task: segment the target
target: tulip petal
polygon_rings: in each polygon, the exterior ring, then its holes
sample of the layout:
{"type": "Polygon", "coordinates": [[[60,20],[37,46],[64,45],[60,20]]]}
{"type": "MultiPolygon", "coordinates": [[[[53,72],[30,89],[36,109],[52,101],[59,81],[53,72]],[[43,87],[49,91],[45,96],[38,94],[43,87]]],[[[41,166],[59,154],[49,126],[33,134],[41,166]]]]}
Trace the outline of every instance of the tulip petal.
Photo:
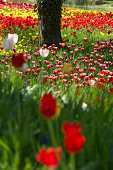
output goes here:
{"type": "Polygon", "coordinates": [[[12,39],[14,43],[17,43],[18,39],[18,35],[16,34],[10,34],[9,32],[8,37],[8,39],[12,39]]]}

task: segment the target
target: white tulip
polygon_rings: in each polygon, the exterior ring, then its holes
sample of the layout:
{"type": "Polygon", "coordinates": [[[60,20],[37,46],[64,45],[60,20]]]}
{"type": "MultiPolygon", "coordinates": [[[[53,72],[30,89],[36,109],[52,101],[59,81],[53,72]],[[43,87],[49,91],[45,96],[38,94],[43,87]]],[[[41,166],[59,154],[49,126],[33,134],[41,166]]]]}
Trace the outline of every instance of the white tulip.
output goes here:
{"type": "Polygon", "coordinates": [[[32,89],[29,85],[26,89],[27,93],[29,96],[31,94],[37,89],[38,85],[37,84],[32,87],[32,89]]]}
{"type": "Polygon", "coordinates": [[[9,32],[8,37],[7,39],[3,39],[3,43],[6,51],[12,50],[13,48],[13,46],[16,42],[17,44],[18,39],[18,35],[16,34],[10,34],[9,32]]]}
{"type": "Polygon", "coordinates": [[[24,63],[21,68],[21,71],[25,71],[29,68],[27,64],[25,63],[24,63]]]}
{"type": "Polygon", "coordinates": [[[50,51],[46,48],[42,49],[42,47],[39,51],[41,56],[45,58],[48,56],[49,52],[50,51]]]}
{"type": "Polygon", "coordinates": [[[14,43],[17,43],[18,39],[18,35],[16,34],[10,34],[9,32],[8,37],[8,39],[12,39],[14,43]]]}
{"type": "Polygon", "coordinates": [[[95,84],[95,80],[90,80],[88,81],[91,86],[93,86],[95,84]]]}
{"type": "Polygon", "coordinates": [[[13,49],[14,41],[11,39],[3,39],[3,43],[6,51],[12,50],[13,49]]]}
{"type": "Polygon", "coordinates": [[[82,108],[84,112],[85,111],[87,107],[87,104],[83,102],[82,104],[82,108]]]}

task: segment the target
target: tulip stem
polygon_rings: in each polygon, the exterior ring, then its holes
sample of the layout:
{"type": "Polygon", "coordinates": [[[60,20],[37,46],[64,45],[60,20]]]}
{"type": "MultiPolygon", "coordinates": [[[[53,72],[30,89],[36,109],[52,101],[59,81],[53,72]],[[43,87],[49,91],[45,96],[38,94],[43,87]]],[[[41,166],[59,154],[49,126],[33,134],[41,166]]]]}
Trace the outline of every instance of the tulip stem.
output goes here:
{"type": "Polygon", "coordinates": [[[70,155],[71,163],[71,170],[76,170],[76,164],[75,155],[73,154],[70,155]]]}
{"type": "Polygon", "coordinates": [[[51,138],[53,146],[56,147],[57,145],[56,137],[54,131],[53,127],[52,122],[51,120],[46,121],[48,122],[48,126],[51,138]]]}
{"type": "Polygon", "coordinates": [[[48,170],[48,167],[47,169],[44,165],[42,169],[43,170],[48,170]]]}
{"type": "MultiPolygon", "coordinates": [[[[57,143],[56,137],[54,132],[53,125],[51,120],[46,121],[48,122],[48,126],[51,138],[53,146],[56,147],[58,146],[57,143]]],[[[64,163],[62,161],[60,164],[61,170],[65,170],[66,169],[64,163]]]]}

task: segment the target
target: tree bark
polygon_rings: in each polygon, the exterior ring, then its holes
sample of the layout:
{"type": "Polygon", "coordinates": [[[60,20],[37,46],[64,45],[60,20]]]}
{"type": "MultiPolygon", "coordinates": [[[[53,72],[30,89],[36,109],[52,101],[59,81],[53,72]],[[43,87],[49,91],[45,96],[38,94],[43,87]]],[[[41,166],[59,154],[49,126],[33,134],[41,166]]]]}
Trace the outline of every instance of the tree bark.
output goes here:
{"type": "Polygon", "coordinates": [[[62,43],[61,32],[60,28],[61,26],[61,14],[62,4],[62,0],[38,0],[38,8],[39,18],[38,16],[39,20],[39,46],[42,46],[43,44],[47,44],[47,46],[54,44],[57,46],[58,46],[61,41],[62,43]]]}

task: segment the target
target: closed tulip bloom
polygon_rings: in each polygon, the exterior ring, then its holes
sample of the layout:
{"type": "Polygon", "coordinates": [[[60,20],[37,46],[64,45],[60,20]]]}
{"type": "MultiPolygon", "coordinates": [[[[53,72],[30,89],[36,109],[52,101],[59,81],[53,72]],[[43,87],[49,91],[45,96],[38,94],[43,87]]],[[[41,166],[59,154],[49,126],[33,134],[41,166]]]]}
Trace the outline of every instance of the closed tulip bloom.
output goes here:
{"type": "Polygon", "coordinates": [[[44,94],[41,99],[40,102],[40,111],[44,118],[45,117],[47,119],[52,119],[56,117],[60,114],[60,109],[57,104],[57,100],[53,97],[51,93],[47,94],[44,94]]]}
{"type": "Polygon", "coordinates": [[[65,135],[64,140],[64,144],[67,151],[68,152],[72,154],[76,154],[77,153],[82,149],[84,144],[86,140],[86,139],[83,135],[82,137],[81,130],[81,125],[79,124],[77,124],[66,122],[63,124],[62,131],[63,131],[65,135]]]}

